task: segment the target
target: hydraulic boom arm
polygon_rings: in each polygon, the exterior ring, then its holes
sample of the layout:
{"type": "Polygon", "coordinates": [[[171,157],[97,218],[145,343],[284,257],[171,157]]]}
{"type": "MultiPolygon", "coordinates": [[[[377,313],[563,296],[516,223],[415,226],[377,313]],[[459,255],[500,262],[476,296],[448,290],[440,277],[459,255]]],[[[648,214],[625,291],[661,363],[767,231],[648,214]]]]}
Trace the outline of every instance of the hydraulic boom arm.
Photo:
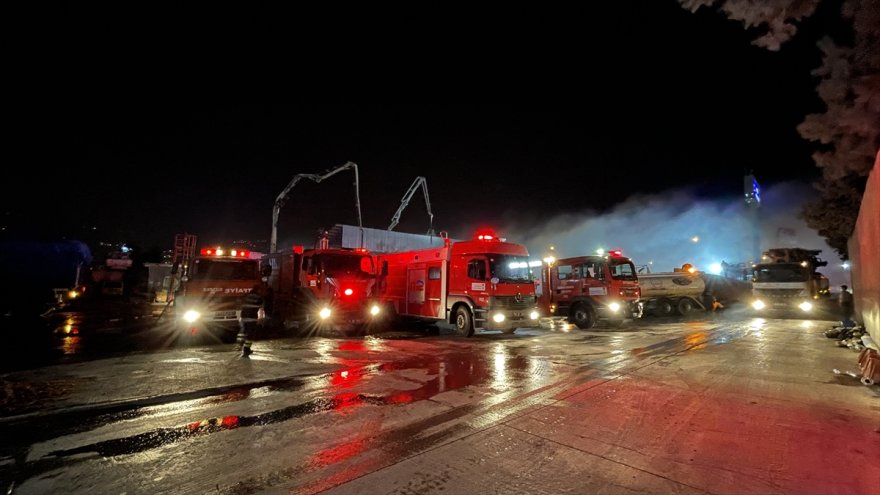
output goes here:
{"type": "Polygon", "coordinates": [[[359,180],[357,164],[353,162],[349,161],[344,164],[334,169],[326,171],[322,174],[297,174],[278,196],[275,201],[272,214],[272,226],[270,242],[270,252],[276,252],[277,242],[277,227],[280,211],[286,202],[288,198],[289,193],[298,182],[303,179],[308,179],[318,183],[342,171],[353,168],[355,179],[356,205],[358,217],[358,224],[362,229],[362,220],[359,196],[359,180]]]}
{"type": "Polygon", "coordinates": [[[433,215],[431,211],[431,206],[425,177],[419,176],[414,181],[402,198],[400,207],[398,209],[395,213],[387,230],[392,230],[398,224],[403,211],[409,203],[412,197],[420,186],[424,194],[424,197],[429,218],[429,226],[428,235],[433,235],[433,215]]]}

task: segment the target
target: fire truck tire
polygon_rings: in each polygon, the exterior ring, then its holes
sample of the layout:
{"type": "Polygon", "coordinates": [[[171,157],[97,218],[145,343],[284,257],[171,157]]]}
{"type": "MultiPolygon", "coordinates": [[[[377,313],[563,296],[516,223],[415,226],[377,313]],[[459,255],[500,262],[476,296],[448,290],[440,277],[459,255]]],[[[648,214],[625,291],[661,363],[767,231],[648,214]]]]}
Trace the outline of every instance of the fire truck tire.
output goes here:
{"type": "Polygon", "coordinates": [[[596,314],[594,309],[588,304],[581,302],[572,307],[569,319],[570,322],[575,324],[580,329],[589,329],[596,325],[596,314]]]}
{"type": "Polygon", "coordinates": [[[677,310],[679,314],[683,315],[687,315],[691,313],[695,309],[695,305],[693,301],[687,298],[683,298],[678,301],[677,306],[677,310]]]}
{"type": "Polygon", "coordinates": [[[675,308],[670,299],[662,298],[657,300],[655,310],[656,314],[662,316],[668,316],[672,314],[675,308]]]}
{"type": "Polygon", "coordinates": [[[454,315],[453,324],[456,335],[464,337],[471,337],[474,333],[473,317],[468,307],[461,303],[456,309],[454,315]]]}

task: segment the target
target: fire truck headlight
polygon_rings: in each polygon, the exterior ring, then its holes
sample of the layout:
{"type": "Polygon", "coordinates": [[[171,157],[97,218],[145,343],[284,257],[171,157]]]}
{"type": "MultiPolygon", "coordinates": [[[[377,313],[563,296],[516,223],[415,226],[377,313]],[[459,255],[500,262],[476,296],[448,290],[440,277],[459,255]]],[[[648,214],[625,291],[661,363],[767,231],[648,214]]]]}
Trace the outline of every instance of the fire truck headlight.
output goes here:
{"type": "Polygon", "coordinates": [[[612,312],[616,312],[620,310],[620,304],[616,302],[613,302],[609,304],[608,307],[612,312]]]}
{"type": "Polygon", "coordinates": [[[760,310],[765,308],[765,303],[759,299],[752,302],[752,307],[756,310],[760,310]]]}
{"type": "Polygon", "coordinates": [[[331,314],[331,310],[329,308],[325,307],[319,311],[319,315],[321,319],[325,319],[329,318],[331,314]]]}
{"type": "Polygon", "coordinates": [[[375,316],[379,314],[380,312],[380,307],[377,305],[373,305],[370,309],[370,314],[373,316],[375,316]]]}
{"type": "Polygon", "coordinates": [[[78,297],[79,293],[75,290],[72,290],[68,292],[68,298],[73,299],[77,297],[78,297]]]}
{"type": "Polygon", "coordinates": [[[500,323],[504,321],[505,319],[505,315],[502,313],[496,313],[493,317],[493,321],[497,322],[495,323],[500,323]]]}
{"type": "Polygon", "coordinates": [[[529,316],[531,320],[536,320],[539,318],[539,314],[538,311],[532,311],[529,316]]]}
{"type": "Polygon", "coordinates": [[[809,302],[807,301],[803,301],[805,302],[800,303],[798,307],[804,312],[808,312],[812,309],[813,305],[809,302]]]}
{"type": "Polygon", "coordinates": [[[193,310],[189,310],[184,313],[183,318],[186,322],[191,323],[192,323],[198,320],[201,316],[201,314],[197,311],[193,310]]]}

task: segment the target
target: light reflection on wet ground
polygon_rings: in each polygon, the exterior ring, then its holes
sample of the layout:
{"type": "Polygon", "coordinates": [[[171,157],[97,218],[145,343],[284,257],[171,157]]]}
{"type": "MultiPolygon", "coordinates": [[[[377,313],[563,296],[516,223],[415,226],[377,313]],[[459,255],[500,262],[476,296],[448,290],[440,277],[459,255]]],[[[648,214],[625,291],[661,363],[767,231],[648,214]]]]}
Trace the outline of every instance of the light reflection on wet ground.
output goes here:
{"type": "MultiPolygon", "coordinates": [[[[420,338],[416,340],[388,340],[374,335],[361,338],[320,338],[274,344],[280,349],[291,348],[312,350],[316,355],[312,360],[339,365],[338,371],[316,376],[230,388],[203,396],[117,410],[99,410],[77,414],[76,423],[53,427],[33,435],[11,434],[3,437],[14,439],[0,453],[4,457],[35,442],[139,417],[161,418],[204,409],[209,406],[287,394],[292,398],[300,397],[308,400],[260,413],[200,419],[196,416],[187,424],[167,425],[135,435],[53,451],[51,457],[10,469],[17,479],[23,479],[62,465],[73,455],[90,453],[106,456],[128,455],[168,445],[190,437],[207,435],[231,429],[264,426],[322,413],[350,415],[359,408],[401,405],[433,398],[443,393],[467,388],[484,390],[487,397],[479,402],[481,408],[499,404],[513,395],[540,389],[572,370],[597,369],[603,377],[627,364],[676,352],[690,352],[730,342],[752,333],[759,333],[767,321],[757,318],[740,325],[719,325],[711,322],[687,323],[685,333],[649,345],[637,346],[639,335],[635,333],[597,332],[557,333],[531,329],[514,336],[486,334],[467,340],[444,337],[420,338]],[[591,342],[601,342],[604,350],[595,357],[584,354],[577,358],[572,354],[557,354],[553,346],[587,345],[591,342]]],[[[316,454],[312,462],[324,465],[346,459],[363,449],[368,439],[358,438],[328,448],[316,454]]],[[[206,362],[206,358],[176,358],[161,361],[170,364],[194,364],[206,362]]],[[[258,359],[272,359],[271,346],[258,359]]],[[[51,421],[53,425],[64,425],[64,421],[51,421]]]]}

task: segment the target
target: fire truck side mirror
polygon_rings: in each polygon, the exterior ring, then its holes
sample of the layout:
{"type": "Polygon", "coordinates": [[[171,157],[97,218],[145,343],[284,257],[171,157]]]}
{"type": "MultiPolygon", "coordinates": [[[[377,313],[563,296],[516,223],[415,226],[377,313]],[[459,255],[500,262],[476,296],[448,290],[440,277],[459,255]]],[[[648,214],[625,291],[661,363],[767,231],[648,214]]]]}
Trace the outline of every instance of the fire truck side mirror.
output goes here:
{"type": "Polygon", "coordinates": [[[387,276],[388,274],[388,261],[386,260],[387,261],[383,261],[381,267],[381,275],[383,276],[387,276]]]}

